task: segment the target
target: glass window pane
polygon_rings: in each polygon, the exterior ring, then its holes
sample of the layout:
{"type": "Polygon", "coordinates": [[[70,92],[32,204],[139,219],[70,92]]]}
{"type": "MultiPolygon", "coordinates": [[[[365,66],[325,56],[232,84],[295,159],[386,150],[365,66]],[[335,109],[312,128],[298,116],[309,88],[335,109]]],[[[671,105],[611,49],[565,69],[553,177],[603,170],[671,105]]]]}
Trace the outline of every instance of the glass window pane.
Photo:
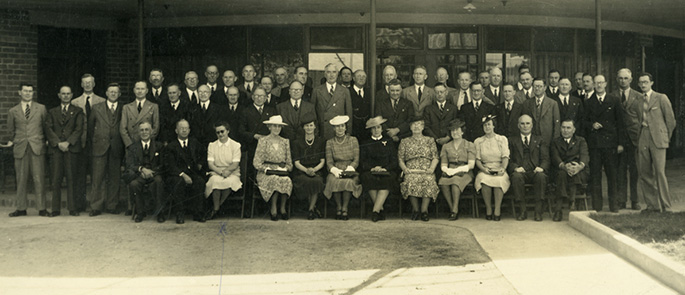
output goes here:
{"type": "Polygon", "coordinates": [[[506,81],[514,82],[512,81],[518,81],[518,69],[520,65],[525,64],[530,65],[530,56],[525,55],[516,53],[508,53],[504,56],[506,57],[505,65],[506,63],[505,73],[505,77],[506,81]]]}
{"type": "Polygon", "coordinates": [[[429,49],[445,49],[447,46],[447,35],[444,33],[439,33],[437,34],[429,34],[429,39],[428,41],[429,49]]]}
{"type": "Polygon", "coordinates": [[[293,27],[253,27],[251,30],[251,50],[254,52],[277,51],[303,51],[303,43],[304,37],[301,27],[291,26],[293,27]]]}
{"type": "Polygon", "coordinates": [[[338,69],[340,69],[345,66],[351,68],[353,72],[359,69],[364,69],[364,53],[310,53],[308,56],[308,62],[309,76],[313,82],[313,87],[325,83],[324,69],[327,64],[332,63],[337,65],[338,69]]]}
{"type": "Polygon", "coordinates": [[[279,67],[285,67],[288,73],[293,73],[296,68],[304,64],[304,56],[302,53],[294,52],[268,52],[264,53],[253,53],[250,57],[250,64],[254,65],[255,69],[259,77],[267,75],[272,77],[274,76],[272,72],[279,67]]]}
{"type": "Polygon", "coordinates": [[[310,31],[310,42],[312,50],[356,50],[361,51],[363,47],[362,41],[363,35],[361,27],[312,27],[310,31]]]}
{"type": "Polygon", "coordinates": [[[423,43],[424,45],[423,36],[424,36],[422,28],[404,27],[406,28],[377,28],[376,33],[376,41],[378,49],[423,49],[423,43]]]}

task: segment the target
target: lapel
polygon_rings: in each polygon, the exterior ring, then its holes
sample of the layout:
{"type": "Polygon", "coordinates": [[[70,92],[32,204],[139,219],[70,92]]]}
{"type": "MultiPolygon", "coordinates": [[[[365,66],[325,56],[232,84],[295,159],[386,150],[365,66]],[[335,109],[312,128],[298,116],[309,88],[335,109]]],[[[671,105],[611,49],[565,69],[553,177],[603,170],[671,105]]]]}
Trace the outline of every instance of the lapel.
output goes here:
{"type": "MultiPolygon", "coordinates": [[[[525,147],[523,143],[522,137],[521,133],[518,133],[517,136],[517,140],[514,141],[515,144],[517,148],[518,158],[522,160],[524,159],[524,153],[523,151],[525,147]]],[[[529,146],[532,145],[532,135],[529,144],[529,146]]]]}
{"type": "MultiPolygon", "coordinates": [[[[652,93],[649,97],[648,109],[646,110],[648,111],[654,107],[657,103],[657,96],[655,91],[652,91],[652,93]]],[[[30,116],[32,117],[33,115],[33,111],[30,116]]],[[[643,99],[644,101],[644,98],[643,99]]]]}
{"type": "MultiPolygon", "coordinates": [[[[136,144],[138,147],[136,150],[138,159],[142,160],[141,161],[141,164],[144,159],[143,148],[142,143],[140,140],[136,142],[136,144]]],[[[152,143],[150,143],[150,148],[152,145],[152,143]]]]}
{"type": "MultiPolygon", "coordinates": [[[[287,103],[286,110],[286,114],[285,114],[290,122],[293,122],[294,126],[290,126],[297,130],[297,126],[299,126],[299,118],[298,113],[294,108],[292,105],[290,100],[289,100],[285,102],[287,103]]],[[[300,102],[300,113],[302,110],[302,102],[300,102]]]]}
{"type": "Polygon", "coordinates": [[[547,99],[547,97],[543,97],[541,104],[541,110],[540,114],[541,117],[545,115],[548,112],[551,105],[547,99]]]}
{"type": "MultiPolygon", "coordinates": [[[[343,86],[337,83],[335,85],[335,89],[332,96],[327,94],[326,97],[330,98],[329,99],[326,104],[326,110],[330,109],[333,105],[337,103],[338,99],[340,96],[341,91],[350,91],[343,86]]],[[[328,87],[328,85],[326,82],[326,87],[328,87]]]]}

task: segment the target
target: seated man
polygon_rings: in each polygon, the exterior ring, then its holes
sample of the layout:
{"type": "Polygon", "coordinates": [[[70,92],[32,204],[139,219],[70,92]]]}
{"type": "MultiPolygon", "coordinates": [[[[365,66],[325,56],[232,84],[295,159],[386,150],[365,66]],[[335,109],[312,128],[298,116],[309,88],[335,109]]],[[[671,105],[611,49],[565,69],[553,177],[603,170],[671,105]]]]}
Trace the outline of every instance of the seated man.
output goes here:
{"type": "Polygon", "coordinates": [[[189,122],[183,119],[176,123],[177,140],[169,142],[166,148],[163,159],[166,166],[167,178],[167,186],[172,193],[172,197],[177,208],[176,217],[176,224],[184,224],[185,212],[187,207],[193,214],[193,221],[205,222],[204,197],[206,162],[207,153],[205,148],[195,138],[189,138],[190,128],[189,122]]]}
{"type": "Polygon", "coordinates": [[[527,219],[527,214],[525,198],[525,183],[531,183],[534,185],[534,194],[536,202],[535,207],[535,221],[542,221],[542,202],[545,197],[545,192],[547,177],[546,173],[549,167],[549,145],[539,136],[532,134],[533,126],[533,120],[531,116],[524,114],[518,118],[520,134],[509,137],[510,159],[508,166],[508,170],[511,180],[511,187],[517,201],[519,202],[521,211],[517,218],[520,221],[527,219]]]}
{"type": "Polygon", "coordinates": [[[553,164],[559,167],[556,179],[557,183],[553,221],[561,221],[562,215],[561,209],[563,200],[572,201],[575,195],[577,185],[582,184],[586,176],[587,169],[584,169],[589,161],[589,155],[587,143],[583,137],[575,135],[576,128],[575,123],[572,119],[567,119],[561,122],[561,137],[554,139],[551,149],[553,164]]]}
{"type": "Polygon", "coordinates": [[[123,176],[128,185],[130,194],[135,204],[135,222],[141,222],[146,215],[148,209],[143,194],[144,188],[146,184],[155,202],[155,212],[157,215],[157,221],[161,223],[165,221],[165,217],[161,212],[165,203],[164,194],[164,188],[162,176],[162,166],[161,151],[163,147],[162,143],[151,140],[152,130],[152,125],[146,121],[139,124],[140,140],[133,143],[126,151],[126,170],[123,176]]]}

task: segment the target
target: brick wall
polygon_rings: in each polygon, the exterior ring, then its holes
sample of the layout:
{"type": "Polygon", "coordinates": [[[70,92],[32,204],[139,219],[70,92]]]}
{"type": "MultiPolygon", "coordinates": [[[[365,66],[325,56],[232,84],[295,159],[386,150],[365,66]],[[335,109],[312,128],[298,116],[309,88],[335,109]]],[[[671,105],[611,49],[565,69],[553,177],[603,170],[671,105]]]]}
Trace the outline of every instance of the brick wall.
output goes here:
{"type": "Polygon", "coordinates": [[[29,16],[27,12],[8,10],[0,10],[0,141],[4,142],[8,140],[7,135],[7,120],[8,110],[19,102],[18,89],[19,82],[27,82],[32,84],[37,87],[37,44],[38,40],[36,27],[30,25],[29,16]]]}
{"type": "Polygon", "coordinates": [[[127,28],[121,28],[117,30],[108,32],[106,54],[106,67],[107,83],[115,82],[120,84],[122,93],[120,100],[124,102],[128,102],[134,100],[133,88],[134,84],[137,79],[138,62],[137,43],[137,35],[135,31],[127,28]]]}

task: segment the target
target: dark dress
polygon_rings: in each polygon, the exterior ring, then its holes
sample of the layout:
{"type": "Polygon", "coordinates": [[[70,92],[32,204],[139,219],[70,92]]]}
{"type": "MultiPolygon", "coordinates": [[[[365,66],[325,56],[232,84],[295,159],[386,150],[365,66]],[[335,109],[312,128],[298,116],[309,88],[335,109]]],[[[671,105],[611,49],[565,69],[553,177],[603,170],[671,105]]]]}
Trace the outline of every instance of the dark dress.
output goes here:
{"type": "MultiPolygon", "coordinates": [[[[299,160],[301,165],[308,167],[314,167],[318,165],[321,159],[325,159],[325,143],[323,139],[315,135],[314,141],[311,145],[307,143],[303,136],[296,139],[292,144],[292,149],[293,163],[299,160]]],[[[294,167],[293,171],[294,195],[297,199],[306,200],[309,196],[323,192],[324,184],[322,175],[325,170],[325,167],[321,169],[312,177],[294,167]]]]}
{"type": "Polygon", "coordinates": [[[392,192],[399,192],[399,187],[397,181],[397,174],[398,164],[397,153],[394,142],[387,135],[383,135],[381,139],[377,140],[370,138],[365,141],[361,148],[360,174],[363,190],[389,190],[392,192]],[[373,175],[370,170],[377,166],[387,169],[390,175],[373,175]]]}

